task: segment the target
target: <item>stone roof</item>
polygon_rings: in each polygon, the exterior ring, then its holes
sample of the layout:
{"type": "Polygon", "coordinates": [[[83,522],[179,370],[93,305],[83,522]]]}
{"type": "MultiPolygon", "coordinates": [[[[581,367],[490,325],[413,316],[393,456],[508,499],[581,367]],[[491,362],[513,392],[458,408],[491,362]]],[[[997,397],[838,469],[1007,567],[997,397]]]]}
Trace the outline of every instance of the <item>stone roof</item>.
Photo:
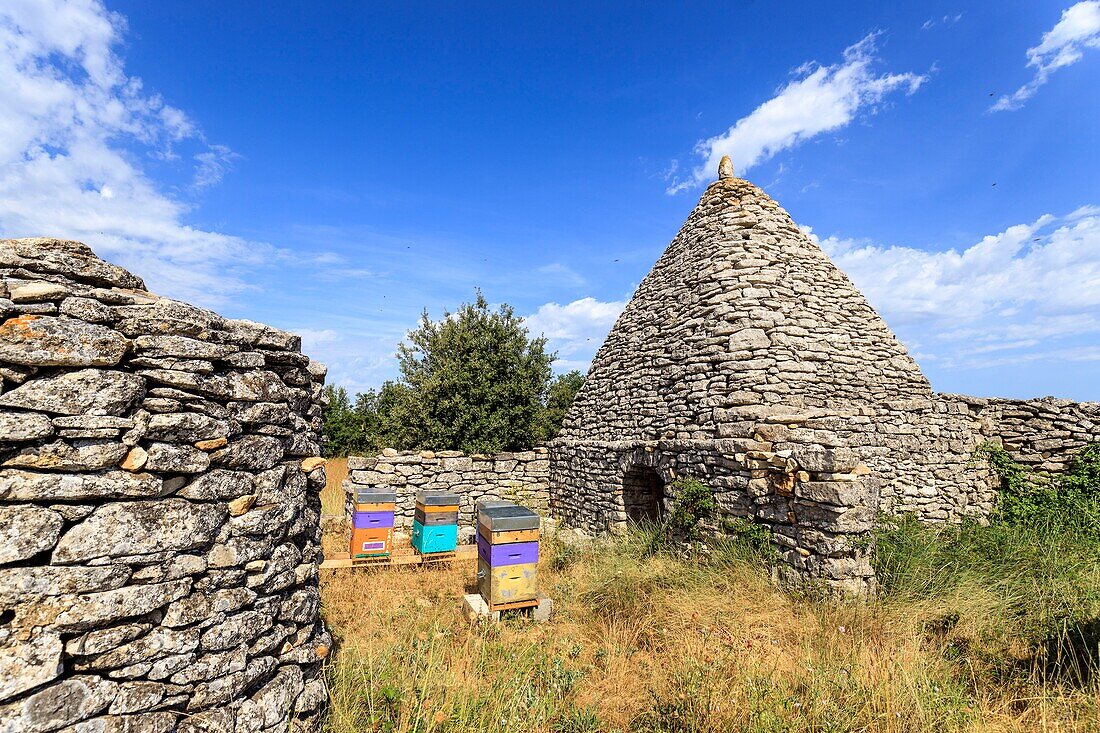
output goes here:
{"type": "Polygon", "coordinates": [[[561,440],[654,440],[663,438],[702,439],[739,435],[736,425],[774,411],[881,404],[895,400],[932,398],[931,387],[914,360],[850,280],[773,199],[752,183],[734,176],[731,165],[722,167],[719,180],[709,186],[685,224],[640,285],[594,359],[586,382],[568,415],[561,440]]]}

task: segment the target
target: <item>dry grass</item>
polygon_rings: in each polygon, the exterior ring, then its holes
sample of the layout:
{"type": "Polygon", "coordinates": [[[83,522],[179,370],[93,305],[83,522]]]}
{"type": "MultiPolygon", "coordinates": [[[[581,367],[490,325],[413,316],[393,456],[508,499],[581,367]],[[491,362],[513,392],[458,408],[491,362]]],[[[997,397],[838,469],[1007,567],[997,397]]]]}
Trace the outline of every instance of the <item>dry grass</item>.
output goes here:
{"type": "MultiPolygon", "coordinates": [[[[543,626],[515,616],[498,625],[467,625],[460,612],[462,594],[474,591],[474,563],[447,568],[325,572],[322,582],[323,611],[339,642],[327,670],[333,701],[329,723],[332,733],[367,731],[552,731],[556,733],[595,731],[1086,731],[1100,730],[1100,697],[1095,686],[1059,686],[1026,674],[1000,679],[990,676],[973,655],[957,655],[959,644],[977,644],[988,629],[983,619],[997,598],[975,597],[837,605],[796,598],[775,589],[762,569],[735,548],[704,564],[660,556],[639,560],[636,543],[577,554],[547,540],[540,566],[540,584],[557,601],[554,619],[543,626]],[[963,611],[950,634],[933,633],[946,608],[963,611]]],[[[327,540],[329,552],[340,546],[335,536],[327,540]]]]}
{"type": "Polygon", "coordinates": [[[328,458],[325,465],[327,484],[321,494],[322,514],[341,517],[345,516],[345,497],[342,484],[348,475],[347,458],[328,458]]]}

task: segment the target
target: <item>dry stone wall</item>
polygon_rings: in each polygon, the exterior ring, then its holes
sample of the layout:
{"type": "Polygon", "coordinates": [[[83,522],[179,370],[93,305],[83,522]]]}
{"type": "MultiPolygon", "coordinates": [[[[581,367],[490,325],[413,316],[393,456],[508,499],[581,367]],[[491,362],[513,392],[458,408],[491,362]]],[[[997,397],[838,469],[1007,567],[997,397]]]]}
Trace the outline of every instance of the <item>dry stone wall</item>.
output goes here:
{"type": "Polygon", "coordinates": [[[0,730],[16,733],[62,730],[82,733],[199,731],[254,732],[313,727],[327,697],[318,669],[332,642],[319,617],[320,492],[325,480],[319,445],[324,368],[300,353],[299,337],[260,324],[223,318],[213,312],[150,294],[139,278],[99,259],[81,243],[44,239],[0,240],[0,730]]]}
{"type": "Polygon", "coordinates": [[[980,424],[980,429],[985,439],[998,440],[1016,461],[1035,471],[1058,473],[1065,471],[1073,455],[1088,443],[1100,440],[1100,402],[1079,403],[1052,397],[1024,400],[997,398],[986,399],[947,394],[944,399],[950,399],[973,420],[980,424]]]}
{"type": "Polygon", "coordinates": [[[402,527],[411,527],[415,508],[415,493],[424,490],[444,490],[458,494],[461,498],[459,513],[460,535],[472,537],[476,502],[484,498],[510,500],[543,514],[549,510],[549,456],[546,448],[537,448],[530,451],[501,453],[492,455],[476,454],[468,455],[458,451],[399,452],[390,448],[373,457],[349,457],[348,462],[349,474],[343,485],[349,510],[356,491],[361,488],[382,488],[397,492],[396,525],[402,527]]]}

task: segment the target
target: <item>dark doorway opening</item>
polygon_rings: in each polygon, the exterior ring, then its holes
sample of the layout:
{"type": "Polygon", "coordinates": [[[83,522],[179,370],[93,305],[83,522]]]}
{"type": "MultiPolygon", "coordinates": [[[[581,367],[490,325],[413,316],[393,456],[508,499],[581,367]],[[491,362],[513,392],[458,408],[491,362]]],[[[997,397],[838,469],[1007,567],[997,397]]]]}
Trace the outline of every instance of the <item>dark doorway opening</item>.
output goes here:
{"type": "Polygon", "coordinates": [[[631,522],[658,521],[661,517],[663,511],[664,483],[659,474],[652,468],[644,466],[634,466],[626,471],[623,481],[623,499],[627,517],[631,522]]]}

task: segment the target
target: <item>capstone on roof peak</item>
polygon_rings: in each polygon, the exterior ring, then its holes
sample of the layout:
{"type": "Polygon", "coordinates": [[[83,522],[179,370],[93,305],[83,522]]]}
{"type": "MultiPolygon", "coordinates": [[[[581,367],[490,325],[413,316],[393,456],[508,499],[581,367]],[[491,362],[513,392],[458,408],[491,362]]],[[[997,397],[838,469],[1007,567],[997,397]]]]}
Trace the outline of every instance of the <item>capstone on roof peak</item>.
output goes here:
{"type": "Polygon", "coordinates": [[[729,156],[725,154],[720,161],[718,171],[718,176],[719,180],[724,179],[731,179],[735,177],[735,174],[732,162],[729,156]]]}

